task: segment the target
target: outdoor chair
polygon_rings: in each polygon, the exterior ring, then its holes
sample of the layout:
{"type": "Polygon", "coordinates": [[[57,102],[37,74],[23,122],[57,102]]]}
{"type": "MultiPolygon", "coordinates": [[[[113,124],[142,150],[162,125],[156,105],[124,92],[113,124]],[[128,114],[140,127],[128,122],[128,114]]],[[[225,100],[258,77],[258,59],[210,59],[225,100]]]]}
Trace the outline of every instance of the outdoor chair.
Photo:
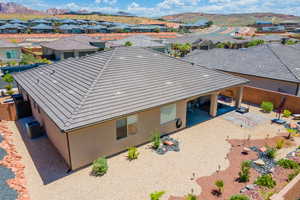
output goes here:
{"type": "Polygon", "coordinates": [[[248,113],[249,112],[249,108],[244,107],[240,107],[236,109],[236,112],[243,114],[248,113]]]}
{"type": "Polygon", "coordinates": [[[274,119],[272,119],[271,122],[274,123],[282,125],[287,123],[286,122],[286,121],[282,119],[276,118],[274,119]]]}
{"type": "Polygon", "coordinates": [[[294,114],[292,115],[294,120],[300,120],[300,114],[294,114]]]}

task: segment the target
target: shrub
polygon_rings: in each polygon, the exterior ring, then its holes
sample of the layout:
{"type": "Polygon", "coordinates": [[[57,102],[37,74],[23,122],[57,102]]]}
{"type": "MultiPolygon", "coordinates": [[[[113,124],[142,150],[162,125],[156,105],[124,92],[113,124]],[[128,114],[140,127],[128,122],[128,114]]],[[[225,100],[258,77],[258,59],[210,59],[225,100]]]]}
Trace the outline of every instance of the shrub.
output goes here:
{"type": "Polygon", "coordinates": [[[266,174],[262,175],[256,179],[255,184],[257,184],[257,185],[265,187],[270,188],[270,189],[275,187],[276,185],[276,181],[274,180],[273,179],[271,175],[269,174],[266,174]]]}
{"type": "Polygon", "coordinates": [[[165,191],[156,191],[158,192],[154,192],[150,194],[150,196],[151,200],[159,200],[165,193],[165,191]]]}
{"type": "Polygon", "coordinates": [[[236,194],[238,195],[234,195],[230,197],[230,200],[250,200],[249,197],[245,196],[246,195],[236,194]]]}
{"type": "Polygon", "coordinates": [[[249,181],[250,171],[250,161],[244,161],[243,163],[242,161],[241,167],[241,171],[239,173],[239,181],[242,182],[247,182],[249,181]]]}
{"type": "Polygon", "coordinates": [[[128,156],[127,156],[129,160],[133,160],[138,158],[139,154],[139,152],[138,152],[136,147],[130,147],[128,150],[128,156]]]}
{"type": "Polygon", "coordinates": [[[264,112],[271,113],[269,112],[273,111],[274,107],[272,102],[267,101],[263,101],[261,104],[261,108],[262,108],[264,112]]]}
{"type": "Polygon", "coordinates": [[[295,169],[293,173],[292,171],[292,173],[288,175],[288,181],[290,181],[294,179],[299,173],[300,175],[300,169],[296,169],[296,171],[295,169]]]}
{"type": "Polygon", "coordinates": [[[299,168],[299,164],[296,162],[292,160],[286,159],[280,159],[277,163],[278,165],[286,169],[297,169],[299,168]]]}
{"type": "Polygon", "coordinates": [[[152,136],[152,147],[155,149],[159,148],[160,144],[161,144],[160,133],[161,132],[155,131],[152,136]]]}
{"type": "Polygon", "coordinates": [[[107,161],[105,157],[101,157],[97,159],[93,162],[92,170],[93,174],[97,176],[101,176],[105,174],[107,172],[108,168],[108,166],[107,161]]]}
{"type": "Polygon", "coordinates": [[[287,118],[291,116],[292,112],[286,109],[283,111],[283,117],[286,117],[287,118]]]}
{"type": "Polygon", "coordinates": [[[12,90],[7,90],[6,93],[8,95],[13,95],[14,93],[14,91],[12,90]]]}
{"type": "Polygon", "coordinates": [[[125,46],[127,46],[128,47],[133,45],[132,42],[128,41],[126,41],[124,45],[125,46]]]}
{"type": "Polygon", "coordinates": [[[222,180],[218,180],[215,182],[215,186],[217,187],[220,194],[222,193],[224,186],[224,181],[222,180]]]}
{"type": "Polygon", "coordinates": [[[274,159],[276,155],[277,150],[275,149],[277,148],[268,148],[266,152],[267,157],[274,159]]]}
{"type": "Polygon", "coordinates": [[[297,130],[292,128],[286,128],[286,129],[289,134],[287,138],[290,139],[292,135],[293,134],[297,133],[297,130]]]}
{"type": "Polygon", "coordinates": [[[193,194],[188,194],[185,198],[185,200],[197,200],[197,196],[193,194]]]}
{"type": "Polygon", "coordinates": [[[283,139],[279,139],[281,140],[277,140],[276,143],[276,148],[279,149],[283,148],[284,144],[285,144],[285,140],[283,139]]]}

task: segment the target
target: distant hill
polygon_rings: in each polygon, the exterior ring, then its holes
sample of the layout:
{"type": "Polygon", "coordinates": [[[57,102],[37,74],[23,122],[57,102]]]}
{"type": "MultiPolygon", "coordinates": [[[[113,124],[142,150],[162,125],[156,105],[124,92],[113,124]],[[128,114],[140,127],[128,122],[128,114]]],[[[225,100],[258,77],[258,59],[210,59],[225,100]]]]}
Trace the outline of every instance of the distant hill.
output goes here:
{"type": "Polygon", "coordinates": [[[68,12],[70,12],[70,10],[66,9],[60,9],[54,8],[50,8],[45,11],[47,13],[45,14],[54,15],[59,15],[64,14],[68,12]]]}
{"type": "Polygon", "coordinates": [[[257,20],[265,20],[272,21],[276,23],[284,21],[299,21],[300,23],[300,17],[298,16],[289,15],[272,13],[256,13],[234,14],[215,14],[195,13],[179,13],[181,14],[177,14],[165,16],[161,17],[162,19],[170,21],[179,21],[185,23],[195,22],[196,21],[200,19],[205,19],[212,20],[215,24],[219,25],[236,26],[243,26],[247,25],[252,24],[257,20]]]}
{"type": "Polygon", "coordinates": [[[6,3],[0,3],[0,13],[7,14],[16,14],[14,13],[23,14],[43,14],[43,12],[31,9],[19,4],[13,2],[10,2],[6,3]]]}

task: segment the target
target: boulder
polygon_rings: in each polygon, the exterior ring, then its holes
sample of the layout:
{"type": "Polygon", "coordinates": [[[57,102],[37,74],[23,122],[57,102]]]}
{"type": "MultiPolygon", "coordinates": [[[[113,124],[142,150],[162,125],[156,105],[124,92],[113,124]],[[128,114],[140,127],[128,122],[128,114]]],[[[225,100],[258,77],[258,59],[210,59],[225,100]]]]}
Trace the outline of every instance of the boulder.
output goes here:
{"type": "Polygon", "coordinates": [[[266,152],[267,150],[267,148],[263,146],[264,147],[262,147],[258,149],[262,152],[266,152]]]}
{"type": "Polygon", "coordinates": [[[259,160],[255,160],[254,162],[256,165],[263,166],[266,164],[262,159],[257,159],[259,160]]]}
{"type": "Polygon", "coordinates": [[[254,190],[255,189],[255,185],[254,184],[250,184],[245,187],[249,190],[254,190]]]}

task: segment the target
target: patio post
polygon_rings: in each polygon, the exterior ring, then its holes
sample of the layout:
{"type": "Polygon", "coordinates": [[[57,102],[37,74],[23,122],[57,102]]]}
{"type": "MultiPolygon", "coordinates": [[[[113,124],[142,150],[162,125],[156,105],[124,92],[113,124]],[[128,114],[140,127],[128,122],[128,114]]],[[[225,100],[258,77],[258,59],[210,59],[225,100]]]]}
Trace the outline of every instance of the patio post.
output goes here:
{"type": "Polygon", "coordinates": [[[210,113],[211,117],[215,117],[217,114],[218,97],[218,93],[214,93],[212,94],[211,95],[210,109],[210,113]]]}
{"type": "Polygon", "coordinates": [[[241,107],[242,100],[243,96],[243,89],[245,89],[241,86],[242,87],[237,88],[237,91],[235,99],[235,105],[237,108],[241,107]]]}

